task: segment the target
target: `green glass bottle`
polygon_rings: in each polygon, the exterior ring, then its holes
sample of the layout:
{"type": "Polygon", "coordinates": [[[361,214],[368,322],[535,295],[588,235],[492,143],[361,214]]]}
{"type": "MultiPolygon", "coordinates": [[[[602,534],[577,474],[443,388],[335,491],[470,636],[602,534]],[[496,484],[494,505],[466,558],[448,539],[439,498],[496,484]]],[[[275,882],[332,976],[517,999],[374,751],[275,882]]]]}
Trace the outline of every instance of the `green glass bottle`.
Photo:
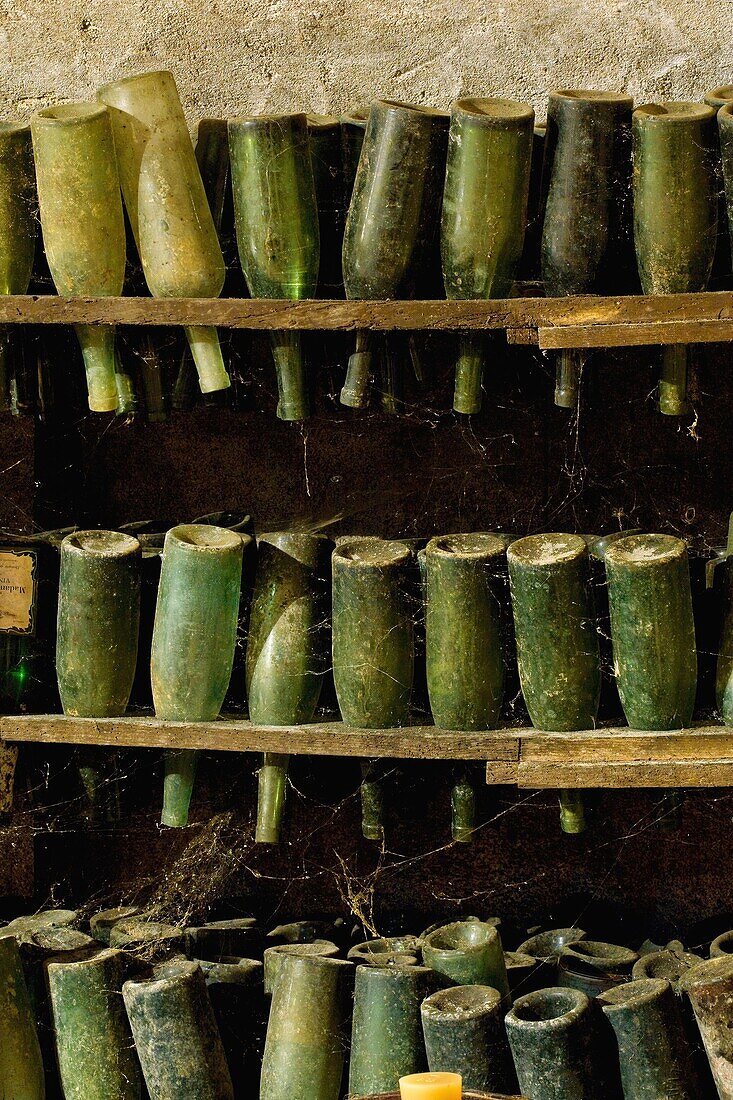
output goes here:
{"type": "MultiPolygon", "coordinates": [[[[557,533],[532,536],[513,542],[507,552],[519,671],[523,696],[533,725],[543,731],[567,731],[594,728],[600,697],[600,655],[587,547],[583,538],[577,535],[557,533]]],[[[583,807],[577,792],[561,792],[561,825],[565,832],[583,832],[583,807]]]]}
{"type": "Polygon", "coordinates": [[[411,558],[409,549],[401,543],[372,538],[344,542],[333,554],[333,673],[338,700],[344,723],[359,728],[388,728],[404,724],[408,716],[412,688],[414,663],[413,628],[409,594],[411,558]]]}
{"type": "MultiPolygon", "coordinates": [[[[98,99],[109,107],[117,159],[125,204],[149,289],[155,297],[218,297],[224,285],[225,264],[173,74],[151,71],[110,83],[97,90],[98,99]]],[[[186,326],[186,334],[198,372],[201,390],[205,393],[226,389],[231,384],[224,365],[216,329],[205,326],[186,326]]]]}
{"type": "Polygon", "coordinates": [[[198,963],[182,959],[175,959],[154,968],[152,978],[126,981],[122,988],[123,998],[145,1082],[152,1100],[234,1100],[234,1092],[225,1054],[206,986],[205,977],[198,963]]]}
{"type": "MultiPolygon", "coordinates": [[[[328,662],[328,643],[331,541],[325,536],[286,531],[260,535],[258,560],[250,619],[246,658],[246,677],[249,712],[252,722],[267,725],[295,725],[310,722],[315,712],[328,662]]],[[[286,786],[288,757],[266,753],[259,778],[256,838],[261,843],[278,843],[286,786]]]]}
{"type": "MultiPolygon", "coordinates": [[[[17,122],[2,122],[0,129],[0,294],[25,294],[28,289],[32,272],[36,243],[38,206],[31,132],[28,124],[17,122]]],[[[13,383],[13,347],[18,341],[12,329],[0,328],[0,411],[8,411],[11,407],[11,390],[13,383]]]]}
{"type": "MultiPolygon", "coordinates": [[[[344,232],[343,271],[346,296],[351,299],[386,299],[419,296],[429,278],[431,256],[438,240],[441,201],[445,172],[449,118],[444,112],[393,101],[377,100],[371,106],[344,232]]],[[[351,357],[340,403],[356,408],[368,406],[370,382],[374,373],[373,341],[365,331],[358,333],[356,350],[351,357]]]]}
{"type": "Polygon", "coordinates": [[[348,1093],[350,1097],[365,1097],[397,1089],[400,1076],[426,1071],[427,1063],[420,1013],[421,1003],[437,988],[438,978],[427,966],[374,966],[360,965],[356,970],[348,1093]]]}
{"type": "MultiPolygon", "coordinates": [[[[240,260],[250,294],[254,297],[299,299],[316,297],[320,260],[319,219],[309,141],[307,117],[303,114],[245,117],[228,120],[236,231],[240,260]]],[[[285,420],[301,420],[308,416],[308,395],[299,332],[289,330],[274,332],[271,337],[278,381],[278,417],[285,420]]]]}
{"type": "Polygon", "coordinates": [[[332,957],[285,954],[280,957],[277,981],[274,985],[262,1065],[260,1100],[291,1100],[296,1096],[301,1100],[339,1100],[346,1042],[345,1030],[354,968],[350,962],[332,957]]]}
{"type": "MultiPolygon", "coordinates": [[[[33,116],[31,122],[42,230],[46,256],[57,291],[64,296],[117,296],[121,294],[124,280],[126,245],[120,186],[109,114],[106,107],[88,103],[72,103],[44,109],[33,116]]],[[[116,411],[118,403],[114,330],[111,326],[77,325],[76,330],[84,358],[90,409],[97,412],[116,411]]]]}
{"type": "Polygon", "coordinates": [[[461,730],[484,730],[496,728],[500,717],[504,676],[500,608],[504,585],[498,573],[498,564],[505,561],[505,542],[490,534],[439,536],[431,540],[426,549],[426,642],[427,676],[431,708],[436,725],[444,729],[461,730]]]}
{"type": "MultiPolygon", "coordinates": [[[[183,721],[213,721],[218,715],[226,694],[233,666],[239,610],[243,552],[243,540],[239,533],[224,528],[198,524],[189,524],[172,528],[167,532],[163,552],[151,652],[151,681],[156,716],[164,720],[183,721]]],[[[167,750],[162,823],[174,827],[184,826],[187,822],[196,764],[196,753],[192,750],[167,750]]]]}
{"type": "MultiPolygon", "coordinates": [[[[234,233],[231,179],[227,121],[219,118],[203,118],[198,122],[195,152],[205,192],[221,247],[227,271],[223,292],[224,297],[241,296],[241,289],[234,268],[236,249],[234,233]]],[[[180,360],[172,394],[173,407],[178,410],[191,409],[200,394],[190,347],[186,346],[180,360]]],[[[207,400],[231,402],[236,406],[237,379],[232,362],[230,368],[232,385],[225,395],[220,392],[207,400]]],[[[226,330],[221,339],[231,356],[232,337],[235,330],[226,330]]]]}
{"type": "MultiPolygon", "coordinates": [[[[534,110],[528,105],[506,99],[458,99],[452,106],[441,228],[442,267],[446,294],[449,299],[509,298],[524,243],[533,140],[534,110]]],[[[457,365],[453,409],[467,415],[480,411],[484,360],[484,338],[476,334],[462,337],[457,365]]]]}
{"type": "Polygon", "coordinates": [[[137,538],[118,532],[91,530],[68,535],[62,542],[56,653],[57,676],[64,713],[86,717],[111,717],[124,714],[130,697],[136,666],[139,623],[141,548],[137,538]]]}
{"type": "Polygon", "coordinates": [[[504,1026],[505,1007],[499,992],[490,986],[474,984],[441,989],[425,999],[420,1007],[429,1068],[431,1072],[456,1072],[461,1075],[464,1089],[484,1093],[499,1091],[507,1093],[516,1089],[516,1077],[504,1026]]]}
{"type": "Polygon", "coordinates": [[[609,546],[605,554],[615,671],[621,702],[630,728],[642,730],[683,728],[690,725],[697,687],[697,659],[688,556],[684,541],[669,535],[641,534],[622,539],[609,546]]]}
{"type": "Polygon", "coordinates": [[[59,1068],[65,1100],[138,1100],[141,1095],[141,1074],[121,996],[123,982],[130,968],[130,959],[117,949],[96,948],[48,962],[46,969],[59,1068]]]}
{"type": "Polygon", "coordinates": [[[686,1037],[678,1000],[669,982],[662,979],[645,978],[631,981],[600,994],[598,1002],[615,1035],[625,1100],[658,1100],[661,1094],[668,1100],[694,1100],[702,1094],[701,1084],[694,1070],[692,1051],[686,1037]]]}
{"type": "MultiPolygon", "coordinates": [[[[716,166],[718,145],[714,109],[704,104],[673,102],[643,105],[633,112],[634,179],[634,237],[639,274],[645,294],[669,294],[704,291],[710,278],[717,240],[718,187],[716,166]]],[[[686,345],[670,345],[664,347],[659,390],[659,409],[666,415],[681,416],[689,411],[687,392],[688,355],[686,345]]]]}
{"type": "Polygon", "coordinates": [[[508,1002],[510,994],[504,954],[500,936],[496,927],[480,920],[471,919],[439,926],[424,937],[422,947],[423,959],[426,965],[439,974],[451,985],[487,985],[497,990],[502,998],[508,1002]]]}
{"type": "Polygon", "coordinates": [[[33,1010],[16,941],[11,935],[0,939],[0,1094],[10,1100],[44,1100],[45,1092],[43,1063],[33,1010]]]}
{"type": "MultiPolygon", "coordinates": [[[[543,173],[544,213],[541,253],[542,275],[547,296],[629,292],[633,268],[630,223],[631,139],[632,98],[617,93],[585,90],[557,90],[549,95],[543,173]]],[[[582,358],[575,350],[559,353],[556,378],[555,405],[566,408],[576,407],[582,358]]]]}

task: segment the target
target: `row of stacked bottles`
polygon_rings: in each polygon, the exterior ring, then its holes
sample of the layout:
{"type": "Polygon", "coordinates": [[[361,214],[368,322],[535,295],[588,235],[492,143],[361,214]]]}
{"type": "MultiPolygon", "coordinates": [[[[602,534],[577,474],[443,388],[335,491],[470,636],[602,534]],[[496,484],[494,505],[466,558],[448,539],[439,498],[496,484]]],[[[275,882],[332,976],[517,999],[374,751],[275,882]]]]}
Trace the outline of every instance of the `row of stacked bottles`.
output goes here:
{"type": "MultiPolygon", "coordinates": [[[[161,297],[215,297],[225,292],[294,300],[313,297],[490,299],[509,296],[518,274],[540,275],[548,296],[643,293],[664,294],[705,290],[713,274],[731,277],[721,167],[733,206],[733,109],[730,89],[718,88],[701,103],[667,103],[636,108],[629,96],[600,92],[557,91],[550,94],[546,129],[537,127],[531,106],[504,99],[461,98],[448,113],[383,100],[340,120],[300,114],[201,121],[195,156],[174,80],[170,73],[148,73],[101,87],[97,103],[66,104],[36,112],[29,127],[7,123],[0,132],[0,169],[5,185],[0,221],[6,293],[25,293],[30,284],[35,248],[36,183],[46,258],[56,288],[61,295],[120,295],[125,285],[126,254],[134,257],[126,286],[161,297]],[[242,275],[234,269],[235,238],[242,275]]],[[[186,326],[188,346],[166,387],[157,358],[158,337],[145,332],[131,336],[135,372],[124,363],[111,326],[79,325],[77,331],[85,361],[90,409],[133,413],[137,404],[132,372],[142,384],[149,419],[160,419],[169,401],[182,408],[194,398],[194,363],[203,394],[219,394],[231,386],[216,332],[208,326],[186,326]]],[[[423,368],[416,340],[361,331],[349,360],[340,401],[355,408],[367,407],[375,374],[385,410],[400,409],[408,361],[419,378],[423,368]]],[[[281,419],[300,420],[309,414],[310,398],[300,333],[290,330],[271,333],[281,419]]],[[[470,414],[480,410],[484,362],[491,346],[482,335],[463,338],[457,359],[454,410],[470,414]]],[[[676,346],[664,350],[659,396],[660,410],[678,416],[688,411],[686,352],[676,346]]],[[[3,402],[19,410],[32,401],[34,370],[9,362],[7,333],[3,338],[3,402]]],[[[575,407],[581,361],[577,352],[562,352],[557,365],[556,404],[575,407]]],[[[345,347],[332,341],[324,355],[345,359],[345,347]]]]}
{"type": "MultiPolygon", "coordinates": [[[[641,731],[689,728],[698,697],[698,713],[709,713],[715,696],[724,722],[733,723],[733,606],[730,599],[729,550],[696,565],[693,587],[685,542],[669,535],[619,533],[622,537],[591,538],[559,533],[522,538],[488,533],[460,534],[410,542],[364,537],[282,532],[255,535],[250,517],[219,515],[166,531],[86,531],[67,534],[61,543],[60,592],[56,619],[54,573],[49,573],[40,632],[33,618],[36,571],[50,570],[58,535],[3,551],[7,608],[28,621],[6,631],[8,675],[27,675],[34,651],[40,688],[57,679],[66,714],[95,718],[123,715],[129,704],[153,703],[156,716],[169,721],[213,722],[223,709],[245,709],[256,725],[297,726],[314,721],[325,681],[347,728],[388,729],[406,725],[421,712],[447,731],[495,730],[506,721],[505,704],[520,688],[532,724],[541,731],[585,731],[622,710],[630,727],[641,731]]],[[[278,841],[287,784],[288,756],[267,754],[260,771],[257,840],[278,841]]],[[[173,748],[167,752],[163,823],[186,825],[197,753],[173,748]]],[[[362,798],[364,835],[379,841],[383,836],[380,768],[365,760],[362,798]]],[[[473,792],[469,782],[459,779],[453,791],[454,838],[468,840],[473,830],[473,792]]],[[[562,792],[561,821],[566,832],[583,831],[583,805],[576,793],[562,792]]]]}

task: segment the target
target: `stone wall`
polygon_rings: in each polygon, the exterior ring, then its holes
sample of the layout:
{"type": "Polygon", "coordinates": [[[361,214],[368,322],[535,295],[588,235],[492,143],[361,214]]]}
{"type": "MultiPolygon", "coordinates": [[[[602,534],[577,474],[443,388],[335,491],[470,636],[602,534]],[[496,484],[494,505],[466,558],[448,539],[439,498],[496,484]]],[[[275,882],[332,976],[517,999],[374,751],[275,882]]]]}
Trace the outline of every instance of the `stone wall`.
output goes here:
{"type": "Polygon", "coordinates": [[[553,87],[598,87],[631,92],[637,100],[698,98],[710,87],[733,80],[733,34],[723,6],[703,6],[690,0],[550,0],[529,5],[519,0],[431,0],[141,0],[0,0],[0,110],[4,116],[27,113],[54,100],[90,96],[101,82],[136,71],[164,67],[175,72],[192,123],[200,116],[300,109],[319,112],[344,110],[379,95],[445,107],[461,93],[523,97],[531,100],[542,117],[546,92],[553,87]]]}

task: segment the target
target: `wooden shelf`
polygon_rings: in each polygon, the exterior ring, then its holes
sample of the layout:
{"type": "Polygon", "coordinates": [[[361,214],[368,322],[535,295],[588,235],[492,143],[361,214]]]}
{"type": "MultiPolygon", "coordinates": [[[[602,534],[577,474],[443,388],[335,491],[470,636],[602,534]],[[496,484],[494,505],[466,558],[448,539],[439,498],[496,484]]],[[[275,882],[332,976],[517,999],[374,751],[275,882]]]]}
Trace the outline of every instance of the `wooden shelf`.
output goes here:
{"type": "Polygon", "coordinates": [[[291,329],[312,330],[431,330],[436,331],[505,330],[511,344],[536,344],[543,349],[630,346],[678,343],[704,343],[733,341],[733,291],[658,296],[588,296],[572,298],[519,297],[489,301],[365,301],[321,300],[294,301],[250,299],[63,298],[56,296],[0,296],[0,324],[110,324],[156,326],[207,325],[255,330],[291,329]]]}
{"type": "Polygon", "coordinates": [[[487,784],[513,784],[522,788],[733,787],[733,729],[717,725],[700,725],[684,731],[642,732],[616,727],[569,733],[545,733],[523,727],[477,733],[443,731],[431,726],[414,726],[391,730],[352,729],[339,722],[316,722],[305,726],[262,727],[243,720],[222,719],[211,723],[161,722],[152,717],[85,719],[54,715],[0,717],[0,741],[7,744],[36,743],[128,748],[184,748],[213,751],[266,752],[328,756],[428,760],[485,761],[487,784]]]}

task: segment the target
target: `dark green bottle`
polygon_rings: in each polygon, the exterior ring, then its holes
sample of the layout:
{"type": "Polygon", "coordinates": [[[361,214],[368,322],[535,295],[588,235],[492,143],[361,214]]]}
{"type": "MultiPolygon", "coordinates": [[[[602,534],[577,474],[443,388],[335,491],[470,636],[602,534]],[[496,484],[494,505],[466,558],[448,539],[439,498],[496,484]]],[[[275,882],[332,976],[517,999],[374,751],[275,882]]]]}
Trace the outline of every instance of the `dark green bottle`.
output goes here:
{"type": "MultiPolygon", "coordinates": [[[[441,201],[445,170],[449,116],[435,110],[387,100],[376,100],[371,106],[345,227],[343,254],[343,272],[346,295],[348,299],[387,299],[420,296],[430,278],[431,261],[438,239],[441,201]]],[[[366,332],[359,332],[341,395],[341,403],[358,409],[368,406],[370,382],[374,372],[373,342],[366,332]]]]}
{"type": "Polygon", "coordinates": [[[438,990],[422,1002],[421,1015],[429,1068],[431,1072],[455,1072],[461,1075],[464,1089],[484,1093],[494,1092],[509,1093],[516,1089],[516,1076],[504,1026],[505,1007],[499,992],[490,986],[473,984],[438,990]]]}
{"type": "Polygon", "coordinates": [[[141,546],[136,538],[119,532],[90,530],[67,535],[62,542],[56,653],[57,676],[64,713],[86,717],[110,717],[125,714],[135,674],[139,623],[141,546]]]}
{"type": "Polygon", "coordinates": [[[484,730],[496,728],[500,717],[504,676],[500,611],[500,600],[504,586],[497,567],[506,560],[504,541],[490,534],[479,533],[432,538],[426,549],[426,645],[427,677],[431,708],[436,726],[454,730],[484,730]]]}
{"type": "MultiPolygon", "coordinates": [[[[452,106],[441,228],[442,271],[448,299],[509,298],[524,243],[532,152],[534,112],[531,106],[506,99],[458,99],[452,106]]],[[[462,338],[457,364],[453,409],[468,414],[480,412],[485,338],[474,334],[462,338]]]]}
{"type": "Polygon", "coordinates": [[[32,1004],[30,1000],[17,943],[11,935],[0,939],[0,1013],[2,1042],[0,1046],[0,1094],[11,1100],[44,1100],[45,1093],[43,1064],[32,1004]]]}
{"type": "Polygon", "coordinates": [[[620,698],[629,726],[640,730],[685,728],[691,721],[697,686],[697,660],[688,557],[684,541],[669,535],[647,534],[621,539],[608,548],[605,555],[615,670],[620,698]]]}
{"type": "Polygon", "coordinates": [[[122,990],[124,1002],[148,1093],[155,1100],[234,1100],[234,1092],[223,1046],[207,991],[204,975],[198,963],[182,959],[175,959],[156,967],[150,979],[125,981],[122,990]]]}
{"type": "MultiPolygon", "coordinates": [[[[331,542],[326,536],[292,532],[275,532],[261,535],[249,627],[246,660],[247,697],[251,721],[261,725],[298,725],[312,721],[328,663],[328,640],[331,542]]],[[[286,788],[288,756],[266,753],[259,775],[256,840],[261,843],[278,843],[286,788]]]]}
{"type": "Polygon", "coordinates": [[[356,970],[348,1092],[350,1097],[363,1097],[396,1090],[401,1076],[426,1071],[427,1059],[421,1024],[420,1007],[424,999],[436,989],[438,982],[435,974],[426,966],[383,967],[361,965],[356,970]]]}
{"type": "Polygon", "coordinates": [[[318,218],[320,245],[320,258],[317,291],[317,296],[328,299],[343,298],[342,250],[346,211],[344,196],[342,129],[339,117],[307,114],[307,123],[318,218]]]}
{"type": "Polygon", "coordinates": [[[269,1015],[262,1067],[260,1100],[326,1100],[339,1100],[346,1044],[345,1032],[353,977],[353,965],[345,960],[320,956],[307,957],[292,954],[281,956],[269,1015]]]}
{"type": "Polygon", "coordinates": [[[344,542],[333,554],[333,669],[336,692],[344,723],[359,728],[388,728],[403,725],[408,718],[413,677],[414,658],[413,629],[409,594],[411,559],[410,550],[401,543],[372,538],[344,542]]]}
{"type": "Polygon", "coordinates": [[[49,959],[46,970],[56,1043],[56,1050],[65,1100],[138,1100],[141,1095],[141,1074],[121,996],[122,985],[130,969],[130,960],[119,950],[99,947],[55,960],[49,959]]]}
{"type": "MultiPolygon", "coordinates": [[[[255,297],[299,300],[316,297],[320,260],[319,223],[306,114],[231,118],[228,124],[236,231],[240,261],[250,294],[255,297]]],[[[299,332],[291,330],[272,333],[272,344],[277,373],[279,398],[276,415],[285,420],[301,420],[308,416],[308,396],[299,332]]]]}
{"type": "Polygon", "coordinates": [[[616,1037],[623,1090],[625,1100],[658,1100],[661,1095],[667,1100],[695,1100],[703,1093],[695,1071],[692,1053],[685,1034],[678,1000],[669,982],[662,979],[646,978],[629,982],[600,994],[598,1002],[616,1037]]]}
{"type": "Polygon", "coordinates": [[[548,988],[520,996],[508,1013],[505,1022],[521,1092],[535,1100],[616,1100],[619,1091],[611,1087],[609,1076],[613,1072],[608,1039],[604,1044],[600,1038],[596,1015],[588,998],[583,992],[574,989],[548,988]]]}
{"type": "MultiPolygon", "coordinates": [[[[618,293],[630,292],[633,267],[631,240],[630,184],[631,180],[631,117],[633,102],[630,97],[616,93],[584,90],[557,90],[549,95],[543,172],[544,212],[541,255],[542,275],[547,296],[618,293]]],[[[559,353],[554,403],[566,409],[577,405],[581,357],[574,350],[559,353]]]]}
{"type": "MultiPolygon", "coordinates": [[[[583,538],[577,535],[557,533],[531,536],[512,543],[507,551],[520,680],[524,698],[534,728],[546,731],[587,730],[595,726],[600,694],[600,657],[587,547],[583,538]]],[[[582,803],[575,792],[561,792],[561,825],[565,832],[581,832],[584,828],[582,803]]]]}
{"type": "Polygon", "coordinates": [[[348,212],[352,196],[358,166],[369,116],[369,109],[357,109],[340,117],[342,144],[342,161],[343,169],[342,178],[344,190],[344,211],[348,212]]]}
{"type": "MultiPolygon", "coordinates": [[[[634,179],[634,236],[640,280],[644,294],[669,294],[704,291],[708,283],[715,254],[717,237],[718,187],[716,166],[718,145],[714,109],[702,103],[673,103],[643,105],[633,112],[634,179]]],[[[679,416],[690,411],[687,396],[687,350],[685,344],[664,347],[659,392],[659,408],[663,414],[679,416]]]]}
{"type": "Polygon", "coordinates": [[[422,947],[423,961],[450,984],[459,985],[487,985],[497,990],[504,1000],[508,1002],[510,991],[500,934],[494,925],[475,919],[469,919],[439,926],[424,937],[422,947]]]}

